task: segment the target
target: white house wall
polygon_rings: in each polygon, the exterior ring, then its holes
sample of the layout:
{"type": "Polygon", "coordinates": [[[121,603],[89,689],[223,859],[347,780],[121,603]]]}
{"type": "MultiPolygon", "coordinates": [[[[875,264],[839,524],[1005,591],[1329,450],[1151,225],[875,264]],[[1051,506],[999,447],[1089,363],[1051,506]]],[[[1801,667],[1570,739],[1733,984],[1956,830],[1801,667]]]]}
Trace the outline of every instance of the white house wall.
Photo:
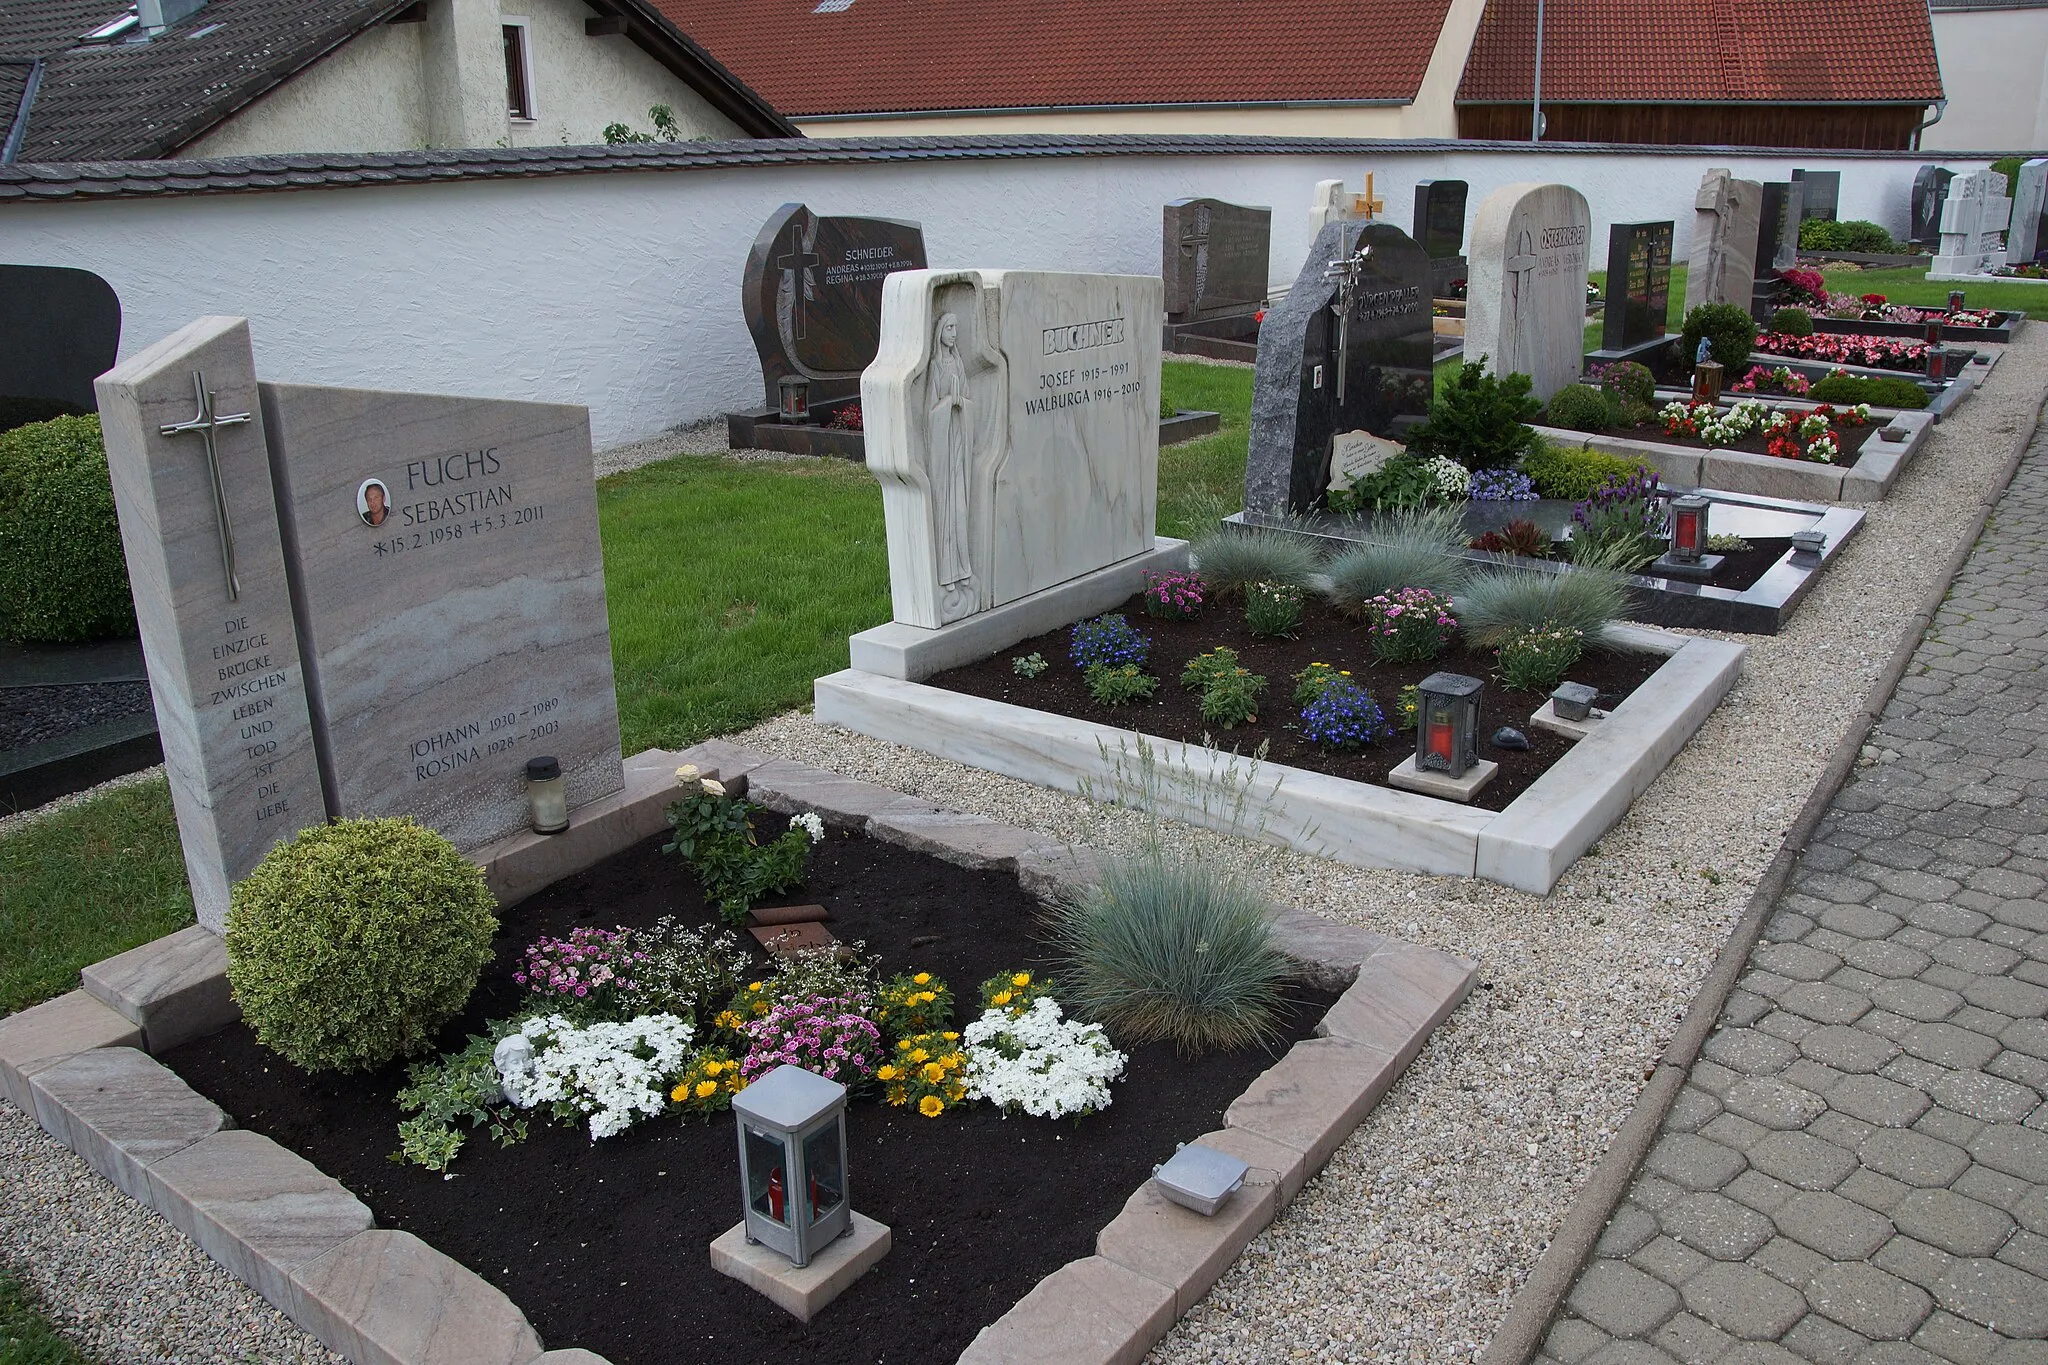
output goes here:
{"type": "Polygon", "coordinates": [[[233,117],[188,148],[185,155],[201,158],[273,154],[294,151],[404,151],[427,146],[427,109],[420,73],[422,24],[375,26],[233,117]]]}
{"type": "Polygon", "coordinates": [[[1941,119],[1922,134],[1923,148],[2018,151],[2048,147],[2048,5],[2029,8],[1931,11],[1944,92],[1950,101],[1941,119]]]}
{"type": "MultiPolygon", "coordinates": [[[[0,262],[84,267],[110,281],[124,308],[123,357],[205,313],[248,315],[264,378],[587,404],[600,447],[634,440],[763,399],[758,362],[740,313],[740,279],[749,244],[778,205],[799,200],[821,213],[875,215],[921,221],[932,266],[1157,273],[1163,203],[1204,195],[1274,208],[1271,278],[1284,288],[1310,245],[1308,210],[1315,182],[1336,177],[1356,187],[1371,168],[1390,219],[1406,227],[1418,179],[1468,179],[1474,208],[1491,189],[1516,180],[1559,180],[1581,190],[1594,210],[1596,267],[1612,221],[1675,219],[1678,250],[1688,249],[1695,188],[1708,165],[1729,165],[1738,177],[1782,181],[1793,167],[1842,170],[1841,212],[1903,233],[1917,157],[1572,151],[1402,144],[1327,155],[1118,155],[741,166],[254,193],[0,205],[0,262]]],[[[1962,172],[1984,162],[1949,161],[1962,172]]]]}

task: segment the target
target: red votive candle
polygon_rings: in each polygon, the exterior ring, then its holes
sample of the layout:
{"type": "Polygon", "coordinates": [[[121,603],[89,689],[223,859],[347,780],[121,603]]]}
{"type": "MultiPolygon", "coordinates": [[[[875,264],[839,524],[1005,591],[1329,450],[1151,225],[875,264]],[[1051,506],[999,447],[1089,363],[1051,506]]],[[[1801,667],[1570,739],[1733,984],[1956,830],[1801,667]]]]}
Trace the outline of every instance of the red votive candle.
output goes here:
{"type": "Polygon", "coordinates": [[[1433,715],[1428,726],[1427,741],[1428,751],[1431,756],[1441,759],[1447,766],[1453,763],[1454,726],[1448,715],[1433,715]]]}

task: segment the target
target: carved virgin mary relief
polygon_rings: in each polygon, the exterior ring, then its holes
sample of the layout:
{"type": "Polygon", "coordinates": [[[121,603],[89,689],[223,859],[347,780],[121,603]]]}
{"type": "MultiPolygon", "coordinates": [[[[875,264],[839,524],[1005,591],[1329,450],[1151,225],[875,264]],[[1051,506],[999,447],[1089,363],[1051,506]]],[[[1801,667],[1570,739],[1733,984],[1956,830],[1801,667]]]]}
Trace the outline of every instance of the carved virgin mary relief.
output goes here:
{"type": "Polygon", "coordinates": [[[958,314],[948,311],[937,315],[925,379],[926,466],[942,619],[952,620],[971,613],[980,604],[970,548],[974,433],[977,407],[968,382],[967,364],[959,348],[961,326],[958,314]]]}

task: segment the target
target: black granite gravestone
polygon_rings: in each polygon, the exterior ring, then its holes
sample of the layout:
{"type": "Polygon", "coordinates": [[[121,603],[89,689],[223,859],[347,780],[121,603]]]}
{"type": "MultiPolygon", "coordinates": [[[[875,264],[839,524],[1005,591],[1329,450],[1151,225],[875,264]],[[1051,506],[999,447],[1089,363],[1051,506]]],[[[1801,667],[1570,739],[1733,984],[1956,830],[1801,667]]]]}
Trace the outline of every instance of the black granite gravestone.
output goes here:
{"type": "Polygon", "coordinates": [[[1955,172],[1935,165],[1922,165],[1917,171],[1911,192],[1909,242],[1932,249],[1939,244],[1941,209],[1955,172]]]}
{"type": "Polygon", "coordinates": [[[742,285],[744,315],[761,359],[768,408],[779,406],[779,382],[785,375],[810,379],[809,401],[815,408],[858,397],[861,372],[872,362],[878,349],[882,283],[887,274],[927,265],[921,227],[914,222],[856,217],[819,217],[802,204],[784,204],[769,218],[748,255],[742,285]]]}
{"type": "Polygon", "coordinates": [[[113,367],[117,356],[122,311],[111,285],[90,271],[60,267],[0,265],[0,426],[47,419],[70,411],[87,412],[97,410],[93,379],[113,367]]]}
{"type": "Polygon", "coordinates": [[[1664,338],[1669,296],[1674,225],[1673,221],[1612,224],[1610,231],[1602,341],[1604,351],[1621,351],[1664,338]]]}
{"type": "Polygon", "coordinates": [[[1815,220],[1836,221],[1838,213],[1841,173],[1836,171],[1793,170],[1790,178],[1804,186],[1801,221],[1815,220]]]}
{"type": "Polygon", "coordinates": [[[1451,297],[1451,283],[1467,277],[1468,263],[1462,252],[1469,185],[1463,180],[1423,180],[1416,185],[1413,221],[1413,236],[1423,247],[1431,263],[1433,297],[1451,297]]]}
{"type": "Polygon", "coordinates": [[[1289,296],[1267,312],[1256,368],[1245,498],[1247,510],[1307,509],[1317,504],[1329,485],[1332,438],[1339,433],[1362,431],[1397,439],[1427,413],[1432,391],[1432,331],[1428,257],[1413,239],[1385,222],[1333,222],[1323,226],[1289,296]]]}
{"type": "Polygon", "coordinates": [[[1173,323],[1188,323],[1224,316],[1251,314],[1264,306],[1268,290],[1271,226],[1271,208],[1236,205],[1212,198],[1181,199],[1165,205],[1163,216],[1162,261],[1167,317],[1173,323]]]}
{"type": "Polygon", "coordinates": [[[1771,298],[1782,272],[1797,266],[1798,225],[1802,221],[1804,185],[1800,182],[1765,182],[1753,276],[1751,303],[1752,313],[1761,318],[1768,315],[1771,298]]]}

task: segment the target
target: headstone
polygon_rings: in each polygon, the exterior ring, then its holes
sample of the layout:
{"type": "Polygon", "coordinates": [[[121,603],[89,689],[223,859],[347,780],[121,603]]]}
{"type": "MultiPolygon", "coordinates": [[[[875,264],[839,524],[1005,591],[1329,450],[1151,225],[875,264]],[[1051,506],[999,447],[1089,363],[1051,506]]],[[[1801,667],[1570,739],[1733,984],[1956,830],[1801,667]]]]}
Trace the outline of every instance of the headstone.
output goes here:
{"type": "Polygon", "coordinates": [[[1497,189],[1480,204],[1473,226],[1464,355],[1469,363],[1485,357],[1494,374],[1524,373],[1531,377],[1534,396],[1544,401],[1581,375],[1592,218],[1585,196],[1567,185],[1520,182],[1497,189]]]}
{"type": "Polygon", "coordinates": [[[1310,214],[1311,233],[1318,233],[1330,223],[1359,221],[1361,216],[1357,208],[1357,196],[1349,193],[1341,180],[1327,180],[1316,183],[1310,214]]]}
{"type": "Polygon", "coordinates": [[[1265,305],[1268,289],[1271,227],[1271,210],[1204,198],[1175,200],[1164,207],[1162,275],[1165,281],[1165,306],[1169,322],[1185,323],[1253,312],[1265,305]]]}
{"type": "Polygon", "coordinates": [[[1911,193],[1909,243],[1932,248],[1937,245],[1940,234],[1940,220],[1941,208],[1955,173],[1947,168],[1931,165],[1921,165],[1916,173],[1911,193]]]}
{"type": "Polygon", "coordinates": [[[1611,226],[1602,339],[1603,351],[1627,350],[1665,337],[1674,229],[1674,222],[1617,223],[1611,226]]]}
{"type": "Polygon", "coordinates": [[[247,874],[274,844],[327,819],[277,518],[248,326],[239,318],[206,316],[101,375],[96,390],[117,512],[186,867],[199,923],[221,932],[231,883],[247,874]]]}
{"type": "Polygon", "coordinates": [[[413,816],[469,850],[527,825],[524,764],[537,755],[558,757],[572,809],[622,787],[620,748],[587,415],[582,407],[265,383],[263,409],[311,686],[309,695],[330,811],[334,816],[413,816]]]}
{"type": "Polygon", "coordinates": [[[2012,201],[2005,196],[2005,176],[1987,169],[1953,177],[1940,216],[1940,250],[1930,264],[1929,277],[1973,275],[2006,263],[2003,234],[2011,220],[2012,201]]]}
{"type": "Polygon", "coordinates": [[[1162,281],[1156,277],[1012,271],[927,270],[894,274],[884,284],[881,347],[861,381],[869,466],[882,482],[895,620],[932,629],[1153,550],[1155,541],[1162,281]]]}
{"type": "Polygon", "coordinates": [[[1750,302],[1751,311],[1760,317],[1767,316],[1771,299],[1783,271],[1796,268],[1798,233],[1803,207],[1804,184],[1796,181],[1764,183],[1750,302]]]}
{"type": "Polygon", "coordinates": [[[1423,180],[1416,185],[1412,235],[1423,247],[1431,263],[1433,297],[1450,297],[1450,282],[1467,277],[1468,263],[1462,252],[1469,184],[1461,180],[1423,180]]]}
{"type": "Polygon", "coordinates": [[[1735,179],[1725,167],[1707,170],[1697,193],[1685,305],[1687,311],[1704,303],[1728,303],[1747,308],[1753,283],[1763,197],[1761,182],[1735,179]]]}
{"type": "Polygon", "coordinates": [[[1356,432],[1397,439],[1427,412],[1432,390],[1432,316],[1428,258],[1420,245],[1389,223],[1336,223],[1322,228],[1287,299],[1268,310],[1257,357],[1244,505],[1252,511],[1307,510],[1316,505],[1336,475],[1355,476],[1372,457],[1372,442],[1346,438],[1356,432]],[[1333,445],[1343,446],[1345,471],[1333,468],[1333,445]]]}
{"type": "Polygon", "coordinates": [[[818,408],[859,395],[860,374],[873,359],[879,342],[882,283],[888,274],[927,265],[921,227],[914,222],[859,217],[819,217],[800,202],[782,205],[767,221],[749,252],[742,285],[744,315],[761,360],[767,407],[778,406],[780,378],[797,375],[811,380],[810,403],[818,408]]]}
{"type": "Polygon", "coordinates": [[[2008,263],[2032,263],[2048,246],[2048,234],[2043,231],[2044,214],[2048,214],[2048,159],[2036,158],[2024,162],[2020,168],[2014,192],[2006,254],[2008,263]]]}
{"type": "Polygon", "coordinates": [[[107,282],[89,271],[60,267],[0,265],[0,394],[0,408],[10,399],[44,400],[91,412],[96,402],[94,379],[115,366],[122,313],[117,297],[107,282]]]}
{"type": "Polygon", "coordinates": [[[1838,213],[1841,173],[1837,171],[1815,171],[1794,169],[1790,178],[1804,187],[1800,221],[1813,220],[1836,221],[1838,213]]]}

